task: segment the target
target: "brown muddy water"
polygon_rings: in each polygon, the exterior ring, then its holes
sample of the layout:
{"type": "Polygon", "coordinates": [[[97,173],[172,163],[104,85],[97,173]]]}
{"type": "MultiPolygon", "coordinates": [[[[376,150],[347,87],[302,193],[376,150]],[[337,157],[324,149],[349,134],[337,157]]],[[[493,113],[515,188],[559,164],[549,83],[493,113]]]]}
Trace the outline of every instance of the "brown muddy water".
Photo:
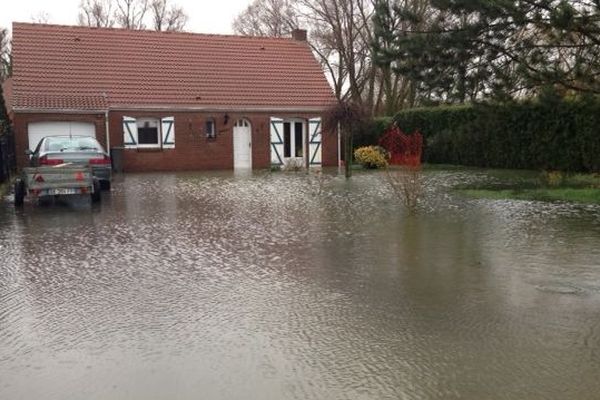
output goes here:
{"type": "Polygon", "coordinates": [[[373,173],[356,174],[349,182],[328,173],[322,180],[301,174],[236,175],[229,173],[139,174],[118,177],[98,208],[84,201],[15,210],[7,199],[0,206],[0,399],[562,399],[600,399],[600,207],[551,203],[469,200],[447,190],[453,184],[488,178],[483,171],[430,171],[426,177],[427,193],[419,214],[407,216],[380,175],[373,173]]]}

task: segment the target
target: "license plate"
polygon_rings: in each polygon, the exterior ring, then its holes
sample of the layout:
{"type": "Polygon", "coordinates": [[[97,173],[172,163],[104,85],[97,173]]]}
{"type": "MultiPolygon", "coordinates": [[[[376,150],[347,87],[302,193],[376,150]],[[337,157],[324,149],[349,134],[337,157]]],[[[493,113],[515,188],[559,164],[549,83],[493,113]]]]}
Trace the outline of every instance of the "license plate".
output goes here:
{"type": "Polygon", "coordinates": [[[49,189],[48,192],[49,195],[64,195],[77,194],[79,193],[79,189],[73,188],[58,188],[56,189],[49,189]]]}

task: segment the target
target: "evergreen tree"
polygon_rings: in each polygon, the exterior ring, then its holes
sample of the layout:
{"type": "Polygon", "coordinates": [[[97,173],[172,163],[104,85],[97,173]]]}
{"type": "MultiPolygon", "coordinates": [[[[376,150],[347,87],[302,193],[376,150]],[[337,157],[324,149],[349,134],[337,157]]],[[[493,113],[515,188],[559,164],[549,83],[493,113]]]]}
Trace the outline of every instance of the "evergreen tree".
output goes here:
{"type": "Polygon", "coordinates": [[[542,88],[549,85],[555,86],[564,93],[600,93],[600,59],[597,48],[600,43],[600,17],[597,1],[594,5],[584,0],[531,0],[527,1],[505,0],[428,0],[428,13],[414,14],[409,1],[378,0],[374,19],[375,29],[374,50],[379,66],[392,65],[397,72],[410,78],[417,87],[420,103],[437,102],[462,103],[484,98],[507,99],[536,93],[542,88]],[[394,25],[388,22],[394,20],[405,22],[394,25]]]}
{"type": "Polygon", "coordinates": [[[3,135],[7,133],[9,125],[9,119],[6,107],[4,98],[2,85],[0,85],[0,135],[3,135]]]}

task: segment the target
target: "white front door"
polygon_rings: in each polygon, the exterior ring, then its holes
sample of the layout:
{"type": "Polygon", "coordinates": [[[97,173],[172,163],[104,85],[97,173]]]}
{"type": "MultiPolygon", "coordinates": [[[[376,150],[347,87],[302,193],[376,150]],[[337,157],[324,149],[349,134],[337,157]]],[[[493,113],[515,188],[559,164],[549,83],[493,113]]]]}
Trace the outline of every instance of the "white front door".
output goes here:
{"type": "Polygon", "coordinates": [[[252,169],[252,147],[251,125],[247,120],[241,119],[236,122],[233,129],[234,149],[234,169],[252,169]]]}

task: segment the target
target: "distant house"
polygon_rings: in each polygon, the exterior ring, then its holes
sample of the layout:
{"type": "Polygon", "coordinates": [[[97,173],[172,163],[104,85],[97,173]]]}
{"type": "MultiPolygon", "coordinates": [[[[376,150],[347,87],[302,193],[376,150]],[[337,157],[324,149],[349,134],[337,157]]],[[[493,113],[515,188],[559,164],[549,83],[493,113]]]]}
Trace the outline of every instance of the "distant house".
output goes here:
{"type": "Polygon", "coordinates": [[[321,117],[324,110],[335,101],[332,91],[306,40],[306,31],[296,29],[291,38],[272,38],[145,31],[20,23],[13,23],[13,76],[6,85],[9,111],[13,119],[19,166],[26,164],[25,148],[34,149],[42,136],[71,133],[94,136],[108,148],[123,148],[123,164],[125,171],[266,168],[292,161],[305,164],[331,166],[338,163],[338,137],[321,131],[321,117]]]}

